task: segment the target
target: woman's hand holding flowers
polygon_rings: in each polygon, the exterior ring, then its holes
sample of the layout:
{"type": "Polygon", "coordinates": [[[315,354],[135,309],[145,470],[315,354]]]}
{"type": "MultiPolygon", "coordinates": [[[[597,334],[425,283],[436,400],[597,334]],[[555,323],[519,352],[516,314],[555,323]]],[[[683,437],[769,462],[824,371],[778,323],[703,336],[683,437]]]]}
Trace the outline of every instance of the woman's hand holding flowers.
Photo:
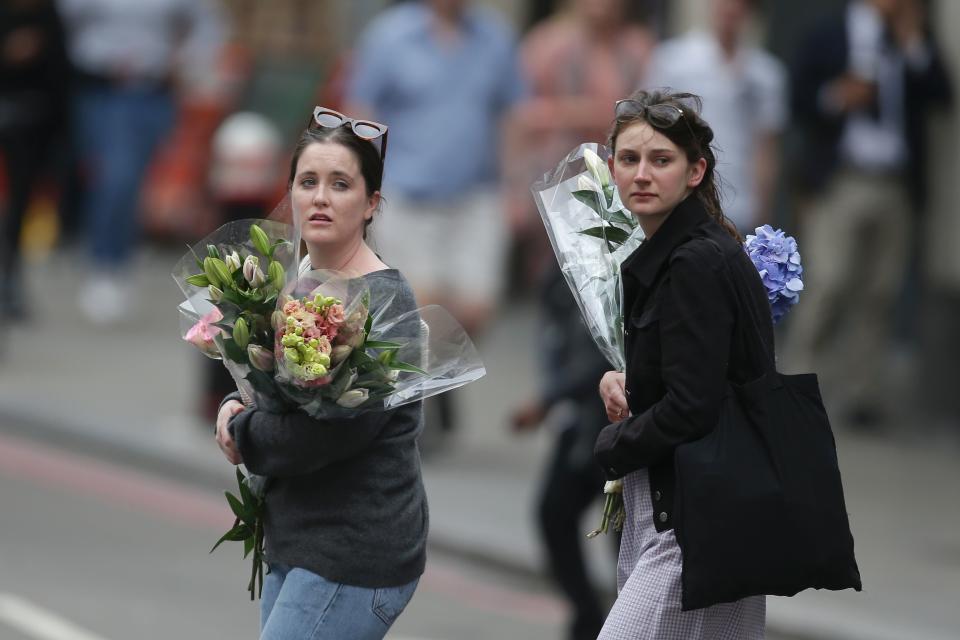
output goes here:
{"type": "Polygon", "coordinates": [[[218,413],[216,424],[216,440],[220,449],[231,464],[236,465],[242,463],[242,458],[230,433],[229,428],[229,422],[232,417],[244,410],[244,405],[240,402],[236,400],[229,400],[223,404],[218,413]]]}
{"type": "Polygon", "coordinates": [[[616,422],[628,416],[629,414],[629,409],[625,393],[625,373],[614,371],[609,371],[602,377],[599,387],[600,395],[604,403],[608,419],[612,422],[616,422]]]}

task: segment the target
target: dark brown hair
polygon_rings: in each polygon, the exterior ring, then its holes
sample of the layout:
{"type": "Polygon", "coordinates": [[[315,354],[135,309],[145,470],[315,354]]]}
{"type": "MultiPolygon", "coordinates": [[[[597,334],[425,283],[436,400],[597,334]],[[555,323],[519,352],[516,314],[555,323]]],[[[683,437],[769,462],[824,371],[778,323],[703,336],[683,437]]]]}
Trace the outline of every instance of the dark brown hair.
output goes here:
{"type": "MultiPolygon", "coordinates": [[[[310,145],[316,143],[333,143],[342,145],[351,151],[357,159],[365,184],[368,198],[381,189],[383,173],[383,163],[376,147],[370,142],[355,135],[348,125],[334,128],[309,127],[302,132],[294,151],[291,161],[288,183],[288,189],[292,188],[299,160],[304,150],[310,145]]],[[[366,228],[373,222],[373,217],[365,222],[364,234],[366,240],[366,228]]]]}
{"type": "Polygon", "coordinates": [[[706,160],[706,170],[700,184],[694,188],[694,192],[711,217],[738,241],[742,239],[735,225],[723,214],[716,172],[716,156],[711,143],[714,137],[712,130],[699,114],[703,104],[700,97],[689,93],[677,93],[667,90],[641,91],[631,94],[628,99],[637,102],[638,106],[669,105],[681,109],[682,115],[675,123],[668,127],[650,122],[642,108],[638,108],[636,115],[622,116],[615,119],[609,133],[608,145],[615,154],[617,138],[624,129],[637,122],[645,122],[669,139],[683,151],[689,162],[694,163],[702,157],[706,160]]]}

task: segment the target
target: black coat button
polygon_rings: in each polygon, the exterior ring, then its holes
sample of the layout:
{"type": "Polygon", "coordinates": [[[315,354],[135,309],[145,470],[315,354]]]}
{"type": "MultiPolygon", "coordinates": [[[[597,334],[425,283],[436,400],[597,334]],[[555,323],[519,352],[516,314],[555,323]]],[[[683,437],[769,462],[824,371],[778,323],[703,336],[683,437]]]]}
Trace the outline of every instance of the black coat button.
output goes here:
{"type": "Polygon", "coordinates": [[[659,491],[655,491],[653,497],[655,502],[656,501],[660,501],[662,498],[662,493],[659,491]]]}
{"type": "Polygon", "coordinates": [[[658,517],[660,522],[662,523],[666,523],[669,517],[667,513],[665,512],[661,512],[658,517]]]}

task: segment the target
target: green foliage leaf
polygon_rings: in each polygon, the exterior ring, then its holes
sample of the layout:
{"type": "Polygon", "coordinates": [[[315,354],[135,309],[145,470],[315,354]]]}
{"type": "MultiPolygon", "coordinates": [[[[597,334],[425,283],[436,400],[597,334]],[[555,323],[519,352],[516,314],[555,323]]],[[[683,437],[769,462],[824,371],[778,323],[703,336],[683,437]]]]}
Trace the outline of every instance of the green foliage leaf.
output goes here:
{"type": "Polygon", "coordinates": [[[610,243],[614,243],[618,245],[622,244],[628,239],[629,235],[626,231],[612,226],[601,226],[594,227],[580,231],[582,234],[602,239],[610,243]]]}
{"type": "Polygon", "coordinates": [[[391,363],[391,368],[395,370],[409,372],[425,375],[428,373],[426,371],[414,365],[400,361],[396,361],[391,363]]]}
{"type": "Polygon", "coordinates": [[[209,280],[206,275],[201,273],[189,276],[186,280],[187,283],[193,286],[200,287],[208,287],[210,284],[209,280]]]}
{"type": "Polygon", "coordinates": [[[229,492],[225,492],[225,495],[232,511],[238,518],[248,525],[252,526],[254,523],[254,516],[250,508],[246,505],[238,498],[229,492]]]}
{"type": "Polygon", "coordinates": [[[253,532],[246,524],[238,523],[224,534],[211,549],[210,553],[217,549],[224,541],[240,541],[253,536],[253,532]]]}
{"type": "Polygon", "coordinates": [[[232,361],[242,364],[249,364],[249,362],[246,350],[238,346],[236,342],[231,338],[224,338],[224,355],[232,361]]]}
{"type": "Polygon", "coordinates": [[[571,193],[576,199],[600,215],[605,208],[605,203],[602,203],[598,193],[591,189],[584,190],[578,190],[571,193]]]}
{"type": "Polygon", "coordinates": [[[636,220],[631,216],[629,216],[622,211],[611,211],[605,210],[601,213],[601,217],[610,222],[615,223],[623,224],[633,228],[636,226],[636,220]]]}
{"type": "Polygon", "coordinates": [[[399,349],[403,346],[402,344],[390,341],[366,340],[363,345],[365,348],[369,348],[387,350],[395,350],[399,349]]]}
{"type": "Polygon", "coordinates": [[[207,253],[209,257],[215,258],[219,259],[221,256],[219,251],[217,247],[211,243],[206,246],[207,253]]]}

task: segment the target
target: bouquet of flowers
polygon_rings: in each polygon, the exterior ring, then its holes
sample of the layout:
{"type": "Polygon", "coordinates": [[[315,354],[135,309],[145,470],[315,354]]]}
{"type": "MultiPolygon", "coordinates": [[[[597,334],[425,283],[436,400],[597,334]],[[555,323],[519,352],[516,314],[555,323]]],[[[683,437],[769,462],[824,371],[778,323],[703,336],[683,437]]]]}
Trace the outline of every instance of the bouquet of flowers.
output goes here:
{"type": "MultiPolygon", "coordinates": [[[[485,370],[473,344],[463,328],[443,308],[433,306],[404,312],[393,310],[393,295],[373,301],[363,278],[352,278],[332,271],[308,270],[309,264],[300,265],[297,234],[290,226],[270,221],[244,220],[228,223],[190,249],[174,269],[173,276],[187,298],[180,306],[182,336],[208,356],[221,359],[237,384],[244,402],[271,411],[301,410],[316,418],[350,417],[362,411],[390,409],[458,387],[484,376],[485,370]]],[[[239,496],[227,492],[227,500],[236,517],[234,525],[213,547],[227,540],[244,542],[245,557],[253,554],[253,570],[248,588],[252,599],[262,586],[263,541],[262,512],[267,480],[238,470],[239,496]]]]}
{"type": "MultiPolygon", "coordinates": [[[[550,173],[531,188],[560,266],[596,343],[617,371],[625,371],[623,335],[623,298],[620,265],[644,240],[643,233],[633,217],[624,208],[608,171],[606,159],[610,157],[609,149],[589,142],[576,148],[550,173]]],[[[796,301],[803,288],[801,262],[796,240],[765,224],[747,237],[744,247],[759,272],[768,294],[774,322],[778,322],[796,301]]],[[[625,516],[622,495],[622,479],[605,483],[606,499],[600,526],[587,535],[591,538],[608,531],[611,523],[617,531],[622,529],[625,516]]]]}
{"type": "Polygon", "coordinates": [[[622,314],[623,297],[620,265],[642,242],[644,235],[636,220],[623,206],[607,166],[610,150],[601,145],[590,143],[581,145],[569,153],[554,171],[532,186],[532,192],[563,274],[578,304],[587,327],[601,351],[616,370],[623,371],[625,367],[622,314]]]}
{"type": "Polygon", "coordinates": [[[791,307],[799,301],[799,293],[803,290],[801,258],[798,249],[796,240],[779,229],[775,230],[769,225],[764,225],[755,229],[755,235],[746,235],[745,248],[752,262],[757,268],[767,292],[774,324],[779,322],[791,307]]]}

